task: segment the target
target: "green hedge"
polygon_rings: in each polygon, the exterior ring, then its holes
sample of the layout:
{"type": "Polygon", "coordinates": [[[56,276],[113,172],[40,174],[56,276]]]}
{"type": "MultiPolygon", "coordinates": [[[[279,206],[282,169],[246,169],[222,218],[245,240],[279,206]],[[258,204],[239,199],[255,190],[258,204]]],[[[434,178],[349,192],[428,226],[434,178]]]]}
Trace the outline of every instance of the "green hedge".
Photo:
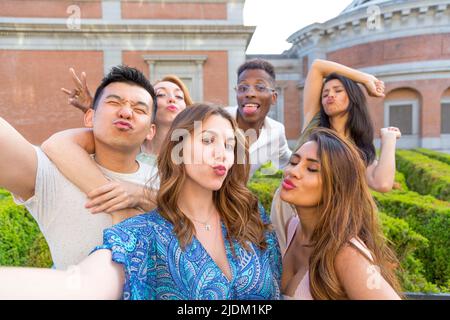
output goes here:
{"type": "Polygon", "coordinates": [[[395,180],[393,189],[395,190],[404,191],[409,191],[404,174],[398,171],[396,171],[395,176],[395,180]]]}
{"type": "Polygon", "coordinates": [[[390,193],[384,194],[373,192],[374,197],[378,205],[379,209],[392,216],[404,219],[414,230],[429,240],[429,246],[418,250],[417,255],[421,260],[426,271],[426,276],[428,280],[439,285],[445,285],[450,279],[450,203],[438,200],[431,196],[422,196],[415,192],[409,192],[395,191],[390,193]]]}
{"type": "Polygon", "coordinates": [[[2,190],[0,193],[0,265],[9,266],[51,267],[52,262],[48,247],[42,235],[36,222],[24,207],[16,205],[9,194],[2,190]]]}
{"type": "Polygon", "coordinates": [[[252,180],[264,178],[275,179],[281,180],[283,176],[283,172],[282,170],[278,170],[273,166],[271,162],[264,164],[261,168],[256,171],[252,177],[252,180]]]}
{"type": "Polygon", "coordinates": [[[48,245],[42,233],[39,232],[32,245],[29,251],[27,261],[27,266],[47,268],[53,266],[52,259],[48,245]]]}
{"type": "Polygon", "coordinates": [[[0,189],[0,200],[1,200],[7,197],[10,197],[10,193],[3,189],[0,189]]]}
{"type": "Polygon", "coordinates": [[[450,154],[448,154],[432,150],[428,149],[420,148],[416,148],[418,149],[414,149],[411,151],[417,152],[429,157],[430,158],[443,162],[449,165],[450,165],[450,154]]]}
{"type": "Polygon", "coordinates": [[[416,251],[426,249],[429,245],[429,241],[424,237],[413,230],[405,220],[392,217],[380,211],[380,220],[383,232],[389,244],[395,251],[400,262],[401,267],[399,270],[398,275],[402,285],[403,290],[407,292],[419,292],[436,293],[448,290],[444,288],[440,288],[436,285],[428,281],[425,276],[425,270],[421,261],[416,256],[416,251]]]}
{"type": "Polygon", "coordinates": [[[426,272],[420,259],[418,259],[413,255],[407,255],[401,263],[402,271],[398,275],[401,284],[404,292],[436,293],[450,293],[450,284],[439,286],[433,283],[428,281],[424,275],[426,272]]]}
{"type": "Polygon", "coordinates": [[[406,181],[409,188],[423,195],[431,195],[441,200],[450,201],[450,166],[440,161],[432,159],[419,153],[407,150],[398,150],[396,154],[397,162],[397,169],[407,176],[406,181]]]}
{"type": "Polygon", "coordinates": [[[282,178],[283,174],[283,170],[277,170],[270,161],[262,166],[254,174],[251,178],[247,186],[258,198],[268,214],[270,214],[271,205],[275,191],[280,185],[282,178]]]}
{"type": "Polygon", "coordinates": [[[421,235],[414,231],[406,221],[402,219],[393,217],[381,211],[379,214],[383,232],[386,237],[394,250],[396,251],[399,260],[403,260],[410,254],[414,252],[418,249],[423,249],[429,247],[429,240],[421,235]]]}
{"type": "Polygon", "coordinates": [[[280,185],[280,179],[276,178],[268,178],[266,177],[262,178],[258,178],[254,177],[248,182],[248,187],[258,198],[261,203],[268,214],[270,214],[271,206],[272,201],[274,193],[280,185]]]}

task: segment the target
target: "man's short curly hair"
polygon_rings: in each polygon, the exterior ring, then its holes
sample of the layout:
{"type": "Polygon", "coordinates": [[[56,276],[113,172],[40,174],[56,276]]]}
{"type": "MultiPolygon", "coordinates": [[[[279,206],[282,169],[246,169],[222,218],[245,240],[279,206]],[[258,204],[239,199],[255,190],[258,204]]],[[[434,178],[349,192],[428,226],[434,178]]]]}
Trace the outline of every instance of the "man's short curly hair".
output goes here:
{"type": "Polygon", "coordinates": [[[276,78],[275,74],[274,67],[271,63],[267,61],[262,59],[257,58],[245,62],[239,67],[237,73],[238,77],[246,70],[252,70],[257,69],[264,70],[270,77],[273,82],[275,82],[276,78]]]}

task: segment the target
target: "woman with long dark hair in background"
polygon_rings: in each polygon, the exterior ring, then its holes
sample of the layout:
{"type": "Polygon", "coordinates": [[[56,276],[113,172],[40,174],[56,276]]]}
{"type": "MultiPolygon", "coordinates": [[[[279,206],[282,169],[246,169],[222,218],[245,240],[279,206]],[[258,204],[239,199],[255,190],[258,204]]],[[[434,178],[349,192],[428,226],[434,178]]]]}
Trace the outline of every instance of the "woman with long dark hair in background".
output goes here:
{"type": "MultiPolygon", "coordinates": [[[[386,192],[392,190],[395,174],[395,153],[396,141],[401,135],[399,129],[394,127],[381,128],[381,141],[380,156],[377,160],[374,142],[374,131],[367,104],[366,98],[363,91],[358,84],[363,84],[369,95],[380,98],[384,97],[384,83],[372,75],[326,60],[315,60],[310,69],[307,76],[303,93],[304,123],[302,133],[294,150],[298,149],[309,137],[311,130],[317,127],[330,128],[345,137],[353,141],[358,149],[366,167],[366,176],[369,187],[375,191],[386,192]]],[[[295,215],[295,210],[288,204],[280,200],[279,188],[274,195],[271,213],[271,218],[278,235],[281,249],[284,250],[286,243],[286,232],[283,227],[288,219],[295,215]]]]}

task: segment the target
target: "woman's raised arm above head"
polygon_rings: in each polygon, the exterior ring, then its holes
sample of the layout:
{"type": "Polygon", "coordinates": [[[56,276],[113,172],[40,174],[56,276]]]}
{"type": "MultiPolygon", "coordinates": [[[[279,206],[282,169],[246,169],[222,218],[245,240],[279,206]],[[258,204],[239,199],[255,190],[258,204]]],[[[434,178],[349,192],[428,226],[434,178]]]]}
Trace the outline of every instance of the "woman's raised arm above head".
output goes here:
{"type": "Polygon", "coordinates": [[[323,82],[327,76],[333,73],[339,74],[364,85],[369,95],[375,97],[384,97],[384,83],[372,75],[348,67],[335,62],[320,59],[316,59],[312,64],[306,78],[303,96],[303,102],[304,118],[303,129],[306,127],[316,114],[320,111],[323,82]]]}
{"type": "MultiPolygon", "coordinates": [[[[123,216],[128,217],[130,214],[129,208],[140,207],[149,212],[155,206],[154,199],[156,196],[151,189],[151,193],[146,193],[144,187],[129,182],[121,181],[110,181],[103,173],[89,154],[95,153],[95,145],[92,130],[87,128],[79,128],[61,131],[53,135],[42,144],[41,148],[58,168],[64,176],[74,184],[87,195],[90,201],[85,205],[93,213],[97,213],[101,212],[112,213],[118,217],[123,216]]],[[[133,215],[138,212],[133,211],[133,215]]]]}

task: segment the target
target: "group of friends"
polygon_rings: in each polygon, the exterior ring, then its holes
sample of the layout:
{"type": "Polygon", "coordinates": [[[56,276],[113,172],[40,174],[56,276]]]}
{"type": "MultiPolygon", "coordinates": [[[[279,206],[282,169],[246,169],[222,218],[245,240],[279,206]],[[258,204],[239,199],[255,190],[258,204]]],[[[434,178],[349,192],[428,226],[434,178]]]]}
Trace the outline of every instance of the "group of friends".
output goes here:
{"type": "Polygon", "coordinates": [[[277,100],[275,68],[266,60],[254,59],[244,63],[238,68],[236,89],[237,107],[224,107],[203,103],[194,103],[185,84],[177,76],[169,75],[153,84],[137,69],[126,66],[112,67],[92,96],[87,86],[85,72],[79,76],[71,69],[75,89],[61,89],[68,95],[69,103],[83,112],[85,127],[57,132],[37,148],[0,117],[0,186],[11,191],[17,204],[24,204],[38,224],[49,246],[54,265],[51,269],[0,267],[0,299],[271,299],[401,299],[402,295],[397,276],[399,263],[382,234],[376,206],[368,188],[386,193],[393,188],[395,169],[395,147],[401,131],[393,127],[381,129],[381,150],[378,158],[373,142],[375,133],[362,87],[373,97],[384,97],[384,83],[373,76],[330,61],[317,60],[310,66],[303,92],[303,128],[293,152],[288,148],[284,125],[266,116],[277,100]],[[271,213],[267,213],[246,185],[254,172],[269,161],[284,169],[283,179],[273,198],[271,213]]]}

